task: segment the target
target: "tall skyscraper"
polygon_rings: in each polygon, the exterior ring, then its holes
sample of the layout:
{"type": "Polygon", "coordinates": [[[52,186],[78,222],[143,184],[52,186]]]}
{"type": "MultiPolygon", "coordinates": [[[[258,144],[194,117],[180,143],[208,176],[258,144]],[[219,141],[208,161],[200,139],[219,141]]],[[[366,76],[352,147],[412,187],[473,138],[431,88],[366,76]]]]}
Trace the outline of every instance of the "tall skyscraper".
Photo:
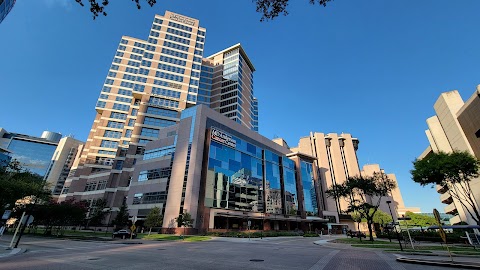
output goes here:
{"type": "Polygon", "coordinates": [[[253,94],[253,72],[256,70],[240,44],[237,44],[229,48],[207,57],[214,66],[211,96],[211,108],[232,119],[242,124],[255,131],[258,131],[258,103],[253,94]]]}
{"type": "Polygon", "coordinates": [[[142,155],[145,144],[158,138],[161,129],[175,124],[180,121],[180,112],[198,104],[205,104],[240,124],[254,130],[258,130],[258,118],[257,103],[253,95],[253,73],[255,69],[239,43],[207,58],[203,58],[206,32],[198,20],[166,11],[164,17],[156,14],[147,41],[126,36],[122,37],[95,108],[97,113],[88,138],[75,171],[66,181],[60,200],[67,198],[88,199],[106,199],[110,207],[121,205],[128,191],[130,177],[121,173],[127,155],[142,155]],[[136,147],[136,151],[132,154],[127,151],[136,147]]]}

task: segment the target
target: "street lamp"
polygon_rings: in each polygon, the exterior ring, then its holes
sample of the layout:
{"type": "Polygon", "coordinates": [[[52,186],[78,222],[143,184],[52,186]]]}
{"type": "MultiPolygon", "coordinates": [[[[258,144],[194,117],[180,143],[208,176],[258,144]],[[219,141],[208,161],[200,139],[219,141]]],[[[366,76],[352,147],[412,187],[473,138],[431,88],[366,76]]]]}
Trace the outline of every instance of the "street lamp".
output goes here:
{"type": "Polygon", "coordinates": [[[386,201],[386,202],[388,205],[388,207],[392,217],[392,222],[395,227],[394,226],[395,230],[395,233],[396,231],[398,241],[400,246],[401,251],[403,251],[403,249],[400,239],[398,231],[395,224],[396,223],[395,220],[393,213],[391,209],[390,204],[393,202],[389,200],[386,201]]]}

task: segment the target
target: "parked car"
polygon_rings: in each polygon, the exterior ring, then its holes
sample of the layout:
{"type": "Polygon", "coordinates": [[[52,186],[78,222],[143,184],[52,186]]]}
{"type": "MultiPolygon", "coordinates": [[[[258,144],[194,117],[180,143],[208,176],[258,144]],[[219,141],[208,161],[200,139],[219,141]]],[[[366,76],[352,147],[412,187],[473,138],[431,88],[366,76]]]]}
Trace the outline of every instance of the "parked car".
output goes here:
{"type": "MultiPolygon", "coordinates": [[[[129,230],[124,229],[122,230],[117,231],[112,234],[112,238],[119,238],[123,239],[130,238],[131,234],[131,231],[129,230]]],[[[133,232],[132,238],[136,238],[136,234],[134,233],[133,232]]]]}
{"type": "Polygon", "coordinates": [[[362,232],[356,231],[348,231],[347,234],[347,236],[350,236],[352,238],[356,237],[358,238],[362,237],[360,238],[366,238],[366,234],[362,232]]]}

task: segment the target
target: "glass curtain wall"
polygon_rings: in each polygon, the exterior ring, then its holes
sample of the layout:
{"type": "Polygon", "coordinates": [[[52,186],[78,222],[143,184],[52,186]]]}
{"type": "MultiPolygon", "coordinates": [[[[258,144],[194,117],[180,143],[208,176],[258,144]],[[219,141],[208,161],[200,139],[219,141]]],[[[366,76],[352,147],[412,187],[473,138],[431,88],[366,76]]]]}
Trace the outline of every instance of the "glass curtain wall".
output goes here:
{"type": "Polygon", "coordinates": [[[293,161],[285,157],[282,158],[283,170],[284,187],[285,207],[285,213],[288,215],[297,215],[298,207],[298,199],[296,183],[295,172],[295,165],[293,161]]]}
{"type": "Polygon", "coordinates": [[[206,183],[206,191],[205,206],[209,207],[230,209],[234,210],[258,212],[263,212],[263,180],[262,151],[260,148],[237,138],[233,138],[236,140],[236,150],[214,141],[210,143],[208,169],[206,183]]]}
{"type": "Polygon", "coordinates": [[[280,162],[280,156],[277,155],[265,149],[265,171],[266,175],[265,180],[265,193],[266,213],[277,214],[283,214],[283,204],[281,188],[281,177],[279,164],[280,162]]]}
{"type": "Polygon", "coordinates": [[[316,192],[313,172],[313,168],[312,163],[307,162],[302,160],[301,162],[301,174],[303,190],[304,200],[304,208],[307,216],[318,216],[318,209],[316,192]]]}

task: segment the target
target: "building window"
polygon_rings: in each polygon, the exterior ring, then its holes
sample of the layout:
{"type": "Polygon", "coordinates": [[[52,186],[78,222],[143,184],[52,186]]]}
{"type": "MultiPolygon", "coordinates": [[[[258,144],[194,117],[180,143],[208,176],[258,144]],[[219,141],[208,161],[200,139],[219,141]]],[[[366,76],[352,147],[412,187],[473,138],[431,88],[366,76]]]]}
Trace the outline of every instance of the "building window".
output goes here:
{"type": "Polygon", "coordinates": [[[104,140],[103,139],[100,145],[100,147],[111,148],[117,148],[118,146],[118,142],[114,141],[104,140]]]}
{"type": "Polygon", "coordinates": [[[103,137],[112,138],[120,138],[121,136],[121,132],[117,131],[106,130],[103,137]]]}
{"type": "Polygon", "coordinates": [[[144,122],[145,125],[151,125],[161,127],[167,127],[175,124],[177,122],[168,120],[155,118],[151,117],[145,117],[144,122]]]}
{"type": "Polygon", "coordinates": [[[127,114],[115,112],[111,112],[110,118],[125,120],[127,118],[127,114]]]}
{"type": "Polygon", "coordinates": [[[163,168],[156,169],[141,171],[139,174],[138,182],[145,181],[163,178],[170,178],[171,174],[171,167],[167,167],[163,168]]]}
{"type": "Polygon", "coordinates": [[[141,134],[141,136],[152,137],[157,138],[159,134],[159,130],[157,129],[146,128],[142,128],[140,136],[141,134]]]}

